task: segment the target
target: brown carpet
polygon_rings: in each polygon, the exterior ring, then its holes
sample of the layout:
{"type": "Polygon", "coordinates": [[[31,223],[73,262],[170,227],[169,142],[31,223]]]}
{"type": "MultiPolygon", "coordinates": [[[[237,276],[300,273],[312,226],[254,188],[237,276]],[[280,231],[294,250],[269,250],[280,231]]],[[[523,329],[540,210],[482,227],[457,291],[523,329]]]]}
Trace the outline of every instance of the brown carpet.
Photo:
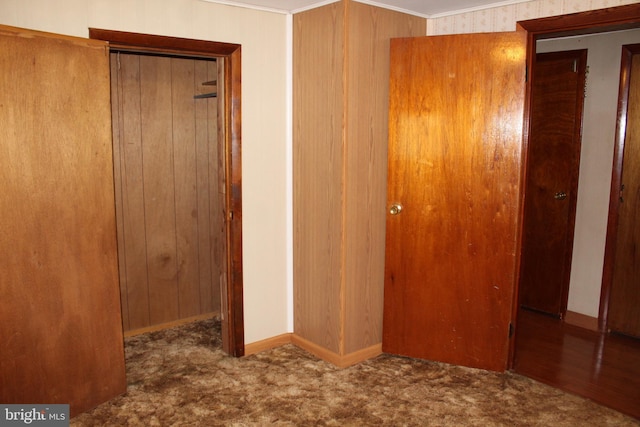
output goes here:
{"type": "Polygon", "coordinates": [[[230,357],[221,352],[220,322],[208,320],[126,339],[128,390],[126,394],[74,418],[70,424],[75,426],[339,426],[639,426],[640,422],[594,403],[511,373],[501,374],[425,361],[384,355],[346,369],[339,369],[292,345],[288,345],[240,359],[230,357]]]}

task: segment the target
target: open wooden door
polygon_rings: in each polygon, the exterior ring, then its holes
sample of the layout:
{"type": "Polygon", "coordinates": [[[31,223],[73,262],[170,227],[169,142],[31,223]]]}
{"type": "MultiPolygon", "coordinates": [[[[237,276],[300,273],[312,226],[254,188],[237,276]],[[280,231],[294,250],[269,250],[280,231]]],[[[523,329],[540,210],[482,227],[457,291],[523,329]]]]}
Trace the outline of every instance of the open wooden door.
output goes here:
{"type": "Polygon", "coordinates": [[[109,56],[106,43],[0,26],[0,178],[2,189],[0,196],[0,287],[2,294],[0,301],[0,403],[70,404],[71,417],[125,391],[126,386],[118,282],[112,161],[109,56]]]}
{"type": "Polygon", "coordinates": [[[497,33],[394,39],[391,44],[391,62],[388,193],[389,213],[387,220],[383,343],[385,352],[499,371],[507,368],[513,299],[517,275],[516,260],[520,206],[522,137],[525,88],[525,33],[497,33]]]}

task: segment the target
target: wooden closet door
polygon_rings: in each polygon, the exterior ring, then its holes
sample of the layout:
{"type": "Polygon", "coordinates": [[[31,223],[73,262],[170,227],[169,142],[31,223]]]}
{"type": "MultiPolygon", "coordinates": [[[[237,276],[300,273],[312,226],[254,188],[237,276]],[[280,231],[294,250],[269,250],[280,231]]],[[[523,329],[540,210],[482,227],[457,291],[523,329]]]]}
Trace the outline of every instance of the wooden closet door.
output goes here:
{"type": "Polygon", "coordinates": [[[0,27],[0,164],[0,230],[0,287],[2,294],[0,301],[0,403],[68,403],[73,416],[125,391],[126,385],[118,282],[112,164],[109,53],[105,43],[7,27],[0,27]]]}

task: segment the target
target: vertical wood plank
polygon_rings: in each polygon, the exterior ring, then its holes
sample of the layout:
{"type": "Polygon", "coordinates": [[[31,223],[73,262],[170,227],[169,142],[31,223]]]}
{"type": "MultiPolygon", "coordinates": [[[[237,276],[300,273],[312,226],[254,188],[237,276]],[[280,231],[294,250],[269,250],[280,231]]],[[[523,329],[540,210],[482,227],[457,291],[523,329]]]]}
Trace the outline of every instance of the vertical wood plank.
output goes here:
{"type": "Polygon", "coordinates": [[[335,353],[341,353],[341,327],[343,320],[341,316],[342,282],[343,177],[344,76],[344,2],[338,2],[294,15],[293,53],[294,57],[293,79],[294,143],[293,162],[294,232],[294,333],[335,353]]]}
{"type": "Polygon", "coordinates": [[[173,157],[175,176],[175,213],[177,256],[177,276],[179,300],[179,318],[191,317],[200,313],[200,283],[198,247],[198,221],[196,136],[194,88],[194,59],[171,58],[171,98],[173,157]]]}
{"type": "Polygon", "coordinates": [[[175,201],[175,194],[172,135],[171,90],[171,59],[166,57],[140,56],[140,76],[142,140],[145,217],[149,291],[150,319],[151,324],[163,323],[179,318],[179,297],[177,278],[177,263],[175,201]]]}
{"type": "MultiPolygon", "coordinates": [[[[196,172],[198,244],[200,308],[201,312],[210,312],[214,310],[212,291],[213,283],[218,283],[218,278],[213,276],[212,262],[211,227],[210,215],[211,203],[217,193],[217,188],[211,187],[209,179],[209,150],[214,147],[209,147],[208,130],[208,120],[215,120],[209,116],[209,99],[200,99],[195,102],[195,130],[196,152],[196,172]]],[[[213,88],[201,85],[210,80],[207,72],[209,61],[194,61],[194,94],[205,93],[213,88]]]]}
{"type": "MultiPolygon", "coordinates": [[[[121,117],[118,113],[118,109],[121,104],[120,97],[120,83],[118,69],[117,54],[111,53],[110,58],[111,90],[112,122],[113,155],[114,171],[114,191],[116,211],[116,221],[117,241],[122,243],[124,239],[124,218],[122,214],[122,172],[121,168],[122,156],[121,144],[120,137],[121,117]]],[[[118,257],[119,273],[120,293],[122,317],[123,329],[128,330],[130,329],[128,312],[127,285],[126,279],[125,258],[124,244],[121,251],[119,243],[118,257]]]]}
{"type": "Polygon", "coordinates": [[[135,55],[119,54],[118,61],[119,104],[113,106],[117,109],[120,132],[120,179],[122,195],[120,205],[116,204],[116,209],[120,207],[122,215],[122,234],[118,249],[125,261],[119,266],[124,277],[124,282],[126,302],[121,304],[128,309],[129,328],[134,329],[148,326],[150,321],[149,302],[149,284],[148,280],[144,192],[140,87],[140,67],[139,56],[135,55]]]}
{"type": "MultiPolygon", "coordinates": [[[[227,318],[229,311],[229,299],[234,293],[228,280],[233,254],[227,253],[232,249],[230,245],[231,239],[227,232],[226,204],[227,200],[227,176],[231,177],[227,170],[227,161],[226,154],[229,150],[227,146],[228,142],[226,124],[232,109],[225,105],[225,100],[229,99],[229,94],[225,92],[227,76],[227,71],[231,58],[218,58],[217,65],[218,96],[215,107],[209,106],[211,108],[216,108],[217,114],[216,128],[209,121],[209,139],[215,133],[217,140],[216,149],[210,149],[209,172],[211,181],[216,180],[218,189],[211,203],[211,234],[213,249],[211,254],[212,258],[212,265],[219,267],[219,276],[218,276],[221,318],[221,331],[223,337],[232,337],[234,332],[231,328],[234,323],[232,319],[227,318]],[[216,252],[219,248],[220,258],[217,258],[216,252]],[[213,208],[214,204],[219,208],[213,208]]],[[[223,340],[223,350],[228,353],[234,353],[234,338],[230,340],[223,340]]],[[[232,80],[233,75],[227,77],[232,80]]]]}
{"type": "Polygon", "coordinates": [[[209,99],[207,103],[208,113],[207,120],[208,130],[207,134],[210,157],[208,166],[210,175],[209,182],[209,199],[210,213],[214,219],[210,226],[209,233],[212,248],[211,252],[213,257],[211,289],[213,310],[221,312],[222,288],[227,286],[227,258],[228,244],[226,236],[226,221],[225,214],[227,181],[226,176],[225,116],[224,75],[224,58],[218,58],[216,62],[207,62],[207,81],[216,80],[218,83],[216,87],[218,96],[214,99],[209,99]]]}

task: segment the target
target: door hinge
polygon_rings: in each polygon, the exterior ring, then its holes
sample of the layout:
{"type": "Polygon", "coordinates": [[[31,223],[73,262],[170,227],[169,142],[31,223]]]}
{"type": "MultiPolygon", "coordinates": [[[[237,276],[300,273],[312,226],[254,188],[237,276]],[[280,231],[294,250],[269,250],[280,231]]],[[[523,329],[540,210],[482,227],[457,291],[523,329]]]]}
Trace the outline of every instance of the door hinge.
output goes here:
{"type": "Polygon", "coordinates": [[[509,339],[513,337],[514,333],[514,327],[512,322],[509,323],[508,331],[508,335],[509,339]]]}
{"type": "Polygon", "coordinates": [[[529,68],[526,64],[525,67],[525,83],[529,82],[528,81],[529,73],[529,68]]]}

